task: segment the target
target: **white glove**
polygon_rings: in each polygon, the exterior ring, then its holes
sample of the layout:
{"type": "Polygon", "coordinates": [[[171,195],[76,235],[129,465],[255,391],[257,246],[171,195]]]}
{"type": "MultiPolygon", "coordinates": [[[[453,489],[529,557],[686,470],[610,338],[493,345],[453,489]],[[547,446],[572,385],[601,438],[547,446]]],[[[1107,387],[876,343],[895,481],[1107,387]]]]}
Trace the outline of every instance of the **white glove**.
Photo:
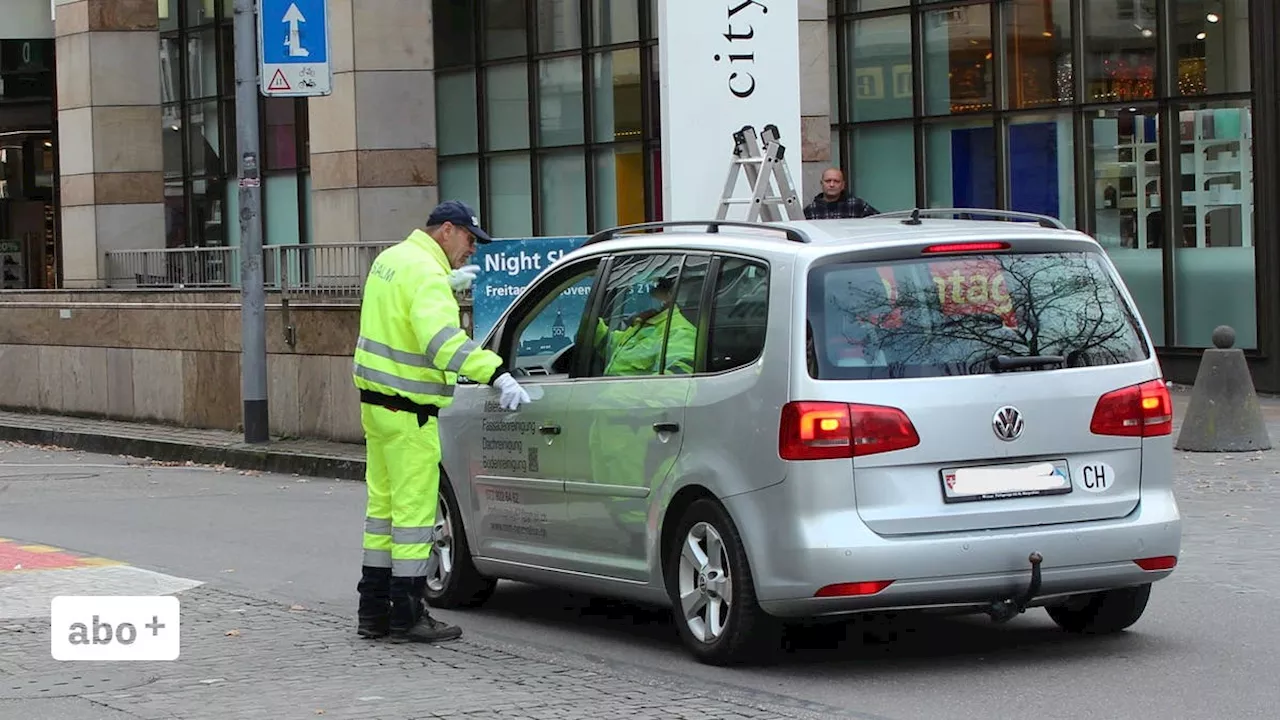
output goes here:
{"type": "Polygon", "coordinates": [[[448,281],[454,292],[460,292],[469,289],[473,283],[481,269],[479,265],[468,265],[452,271],[448,277],[448,281]]]}
{"type": "Polygon", "coordinates": [[[518,409],[520,405],[530,403],[531,399],[528,393],[509,373],[505,373],[492,381],[492,386],[500,391],[501,395],[499,403],[503,410],[513,411],[518,409]]]}

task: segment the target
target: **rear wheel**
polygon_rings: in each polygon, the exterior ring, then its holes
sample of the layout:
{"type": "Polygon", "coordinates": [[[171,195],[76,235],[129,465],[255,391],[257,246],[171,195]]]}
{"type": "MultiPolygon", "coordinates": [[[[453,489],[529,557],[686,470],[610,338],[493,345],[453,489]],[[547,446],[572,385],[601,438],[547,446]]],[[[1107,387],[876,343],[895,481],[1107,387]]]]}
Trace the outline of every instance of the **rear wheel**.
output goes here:
{"type": "Polygon", "coordinates": [[[1151,593],[1151,583],[1140,586],[1118,589],[1073,597],[1063,603],[1045,608],[1051,619],[1063,629],[1069,632],[1084,634],[1109,634],[1123,631],[1137,622],[1145,611],[1151,593]]]}
{"type": "Polygon", "coordinates": [[[727,665],[750,661],[770,650],[776,650],[781,636],[781,624],[762,610],[757,603],[752,576],[740,536],[727,513],[714,501],[703,499],[693,503],[678,521],[675,539],[665,558],[664,573],[679,635],[696,659],[706,664],[727,665]]]}
{"type": "Polygon", "coordinates": [[[496,588],[496,581],[480,575],[472,562],[461,515],[458,511],[458,504],[449,481],[442,475],[439,488],[439,501],[435,525],[436,537],[433,543],[431,570],[428,575],[424,594],[428,604],[435,608],[450,609],[477,607],[487,601],[496,588]]]}

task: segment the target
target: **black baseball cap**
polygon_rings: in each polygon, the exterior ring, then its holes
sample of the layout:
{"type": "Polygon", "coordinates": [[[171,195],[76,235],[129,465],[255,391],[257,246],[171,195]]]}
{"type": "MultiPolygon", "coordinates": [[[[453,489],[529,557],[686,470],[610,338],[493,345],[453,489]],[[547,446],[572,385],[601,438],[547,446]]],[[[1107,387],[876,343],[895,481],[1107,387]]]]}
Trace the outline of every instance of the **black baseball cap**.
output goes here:
{"type": "Polygon", "coordinates": [[[427,222],[428,226],[440,225],[446,222],[450,222],[466,229],[473,234],[479,243],[489,243],[493,239],[480,227],[478,215],[470,206],[463,202],[455,200],[443,201],[432,210],[427,222]]]}

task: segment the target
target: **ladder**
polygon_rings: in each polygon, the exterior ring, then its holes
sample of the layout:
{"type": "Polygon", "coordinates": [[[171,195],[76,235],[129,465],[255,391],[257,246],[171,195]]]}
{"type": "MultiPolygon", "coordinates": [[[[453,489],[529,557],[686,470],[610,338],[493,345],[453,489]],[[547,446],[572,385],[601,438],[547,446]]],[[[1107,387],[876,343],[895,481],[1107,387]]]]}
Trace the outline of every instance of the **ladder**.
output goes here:
{"type": "Polygon", "coordinates": [[[746,221],[778,222],[786,219],[804,220],[803,209],[784,159],[786,149],[779,141],[778,128],[770,123],[758,137],[754,127],[749,125],[734,133],[734,149],[729,171],[719,205],[716,220],[725,220],[732,205],[749,205],[746,221]],[[744,171],[753,194],[746,197],[733,197],[740,175],[744,171]],[[772,194],[775,180],[777,185],[777,194],[772,194]]]}

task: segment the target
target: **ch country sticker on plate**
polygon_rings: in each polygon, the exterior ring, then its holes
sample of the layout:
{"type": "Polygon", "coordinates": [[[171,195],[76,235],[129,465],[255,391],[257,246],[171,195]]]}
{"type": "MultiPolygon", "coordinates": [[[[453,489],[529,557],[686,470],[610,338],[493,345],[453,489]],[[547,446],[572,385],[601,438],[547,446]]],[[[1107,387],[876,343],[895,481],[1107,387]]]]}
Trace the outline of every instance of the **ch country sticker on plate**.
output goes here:
{"type": "Polygon", "coordinates": [[[945,501],[951,503],[1064,494],[1072,491],[1069,468],[1065,459],[1028,464],[944,469],[941,474],[945,501]]]}

